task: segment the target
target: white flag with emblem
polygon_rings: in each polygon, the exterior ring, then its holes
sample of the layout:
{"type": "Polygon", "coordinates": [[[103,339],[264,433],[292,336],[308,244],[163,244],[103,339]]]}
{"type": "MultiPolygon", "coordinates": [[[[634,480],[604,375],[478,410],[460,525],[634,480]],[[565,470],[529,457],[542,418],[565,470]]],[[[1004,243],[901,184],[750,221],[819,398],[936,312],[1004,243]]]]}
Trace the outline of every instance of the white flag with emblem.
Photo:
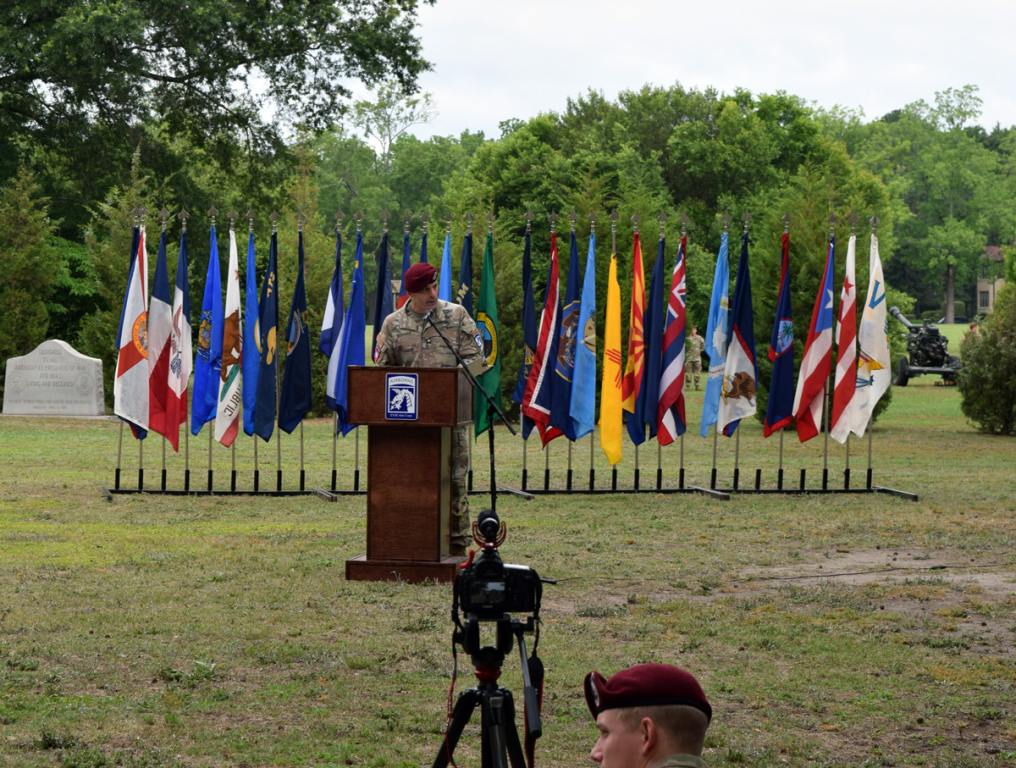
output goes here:
{"type": "Polygon", "coordinates": [[[859,437],[864,434],[878,401],[888,389],[891,383],[891,363],[887,329],[886,290],[878,248],[877,236],[873,232],[870,247],[869,282],[858,333],[857,394],[863,396],[863,410],[864,418],[860,420],[860,430],[854,430],[859,437]]]}

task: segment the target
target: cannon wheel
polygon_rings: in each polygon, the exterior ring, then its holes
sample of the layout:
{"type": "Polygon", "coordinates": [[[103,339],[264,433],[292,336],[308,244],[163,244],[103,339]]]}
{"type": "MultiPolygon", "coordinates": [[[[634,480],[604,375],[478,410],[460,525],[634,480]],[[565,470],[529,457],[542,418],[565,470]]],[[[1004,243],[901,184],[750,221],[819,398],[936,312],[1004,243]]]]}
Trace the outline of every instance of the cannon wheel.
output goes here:
{"type": "Polygon", "coordinates": [[[910,376],[910,372],[909,359],[905,356],[901,356],[898,361],[897,377],[895,383],[898,386],[907,386],[910,376]]]}

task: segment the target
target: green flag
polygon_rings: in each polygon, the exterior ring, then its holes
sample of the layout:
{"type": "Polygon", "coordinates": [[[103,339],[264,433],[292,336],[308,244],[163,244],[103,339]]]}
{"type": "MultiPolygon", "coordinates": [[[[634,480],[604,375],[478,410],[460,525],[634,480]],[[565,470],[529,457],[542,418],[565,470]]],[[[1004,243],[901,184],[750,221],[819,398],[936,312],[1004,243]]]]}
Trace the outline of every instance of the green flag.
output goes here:
{"type": "MultiPolygon", "coordinates": [[[[478,377],[478,382],[483,391],[487,393],[500,408],[501,404],[501,366],[498,336],[498,323],[493,262],[493,234],[488,232],[486,240],[480,290],[477,307],[476,323],[482,339],[487,370],[478,377]]],[[[479,435],[491,426],[493,419],[486,400],[478,395],[474,400],[474,412],[475,434],[479,435]]]]}

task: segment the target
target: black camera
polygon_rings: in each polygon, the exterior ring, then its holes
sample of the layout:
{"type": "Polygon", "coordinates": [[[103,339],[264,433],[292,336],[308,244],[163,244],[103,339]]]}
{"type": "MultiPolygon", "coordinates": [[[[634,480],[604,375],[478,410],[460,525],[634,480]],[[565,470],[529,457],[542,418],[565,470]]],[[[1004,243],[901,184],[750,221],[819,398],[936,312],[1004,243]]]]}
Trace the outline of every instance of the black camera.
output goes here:
{"type": "Polygon", "coordinates": [[[483,621],[497,621],[512,613],[532,613],[538,611],[542,594],[542,583],[537,573],[531,567],[503,563],[497,548],[504,539],[504,527],[494,511],[486,510],[479,515],[474,537],[484,548],[474,562],[459,572],[455,584],[459,607],[467,617],[483,621]]]}

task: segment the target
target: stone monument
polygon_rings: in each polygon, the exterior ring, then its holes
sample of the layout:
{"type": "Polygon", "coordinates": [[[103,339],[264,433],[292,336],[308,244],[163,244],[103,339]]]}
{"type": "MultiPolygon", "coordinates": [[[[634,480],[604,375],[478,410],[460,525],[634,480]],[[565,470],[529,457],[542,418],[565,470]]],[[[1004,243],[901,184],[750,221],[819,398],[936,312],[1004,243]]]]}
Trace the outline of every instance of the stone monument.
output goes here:
{"type": "Polygon", "coordinates": [[[22,415],[76,416],[94,417],[104,415],[102,364],[99,359],[82,355],[62,340],[46,340],[27,355],[8,359],[6,364],[3,414],[22,415]]]}

